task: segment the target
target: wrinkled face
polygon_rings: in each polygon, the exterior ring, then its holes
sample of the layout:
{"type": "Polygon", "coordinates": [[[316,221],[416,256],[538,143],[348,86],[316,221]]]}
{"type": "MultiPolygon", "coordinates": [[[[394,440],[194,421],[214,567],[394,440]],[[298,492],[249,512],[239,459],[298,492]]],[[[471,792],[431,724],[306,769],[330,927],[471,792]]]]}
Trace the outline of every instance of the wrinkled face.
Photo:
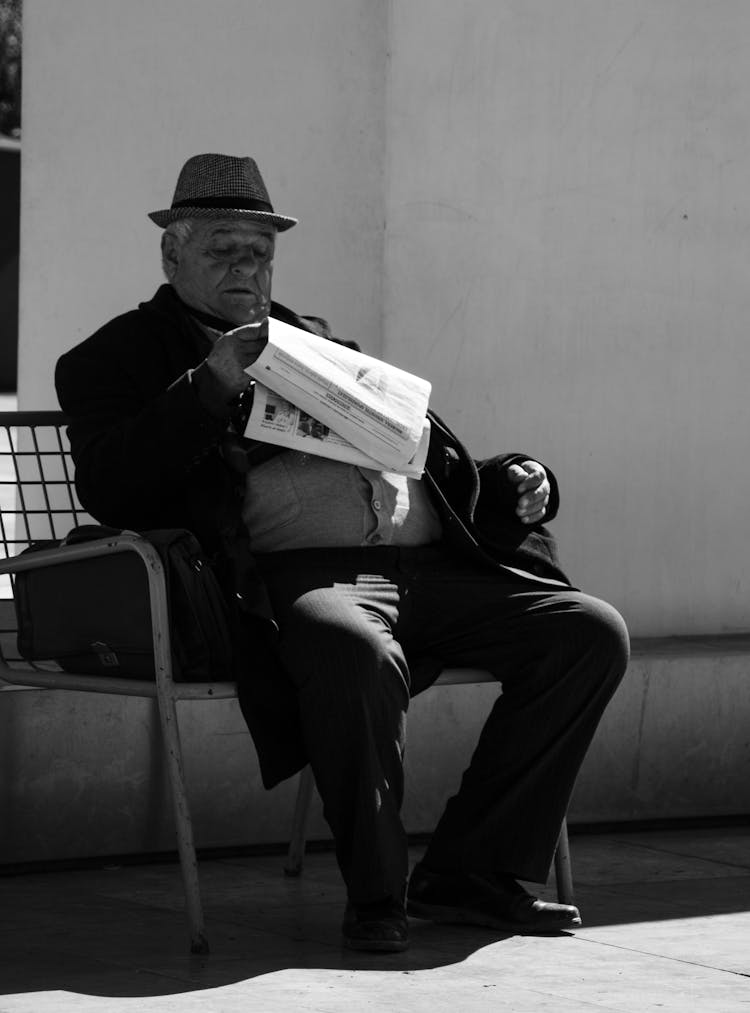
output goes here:
{"type": "Polygon", "coordinates": [[[196,223],[188,239],[183,241],[165,232],[163,243],[165,270],[178,295],[188,305],[238,325],[264,319],[270,311],[272,268],[275,240],[275,228],[254,222],[230,219],[196,223]]]}

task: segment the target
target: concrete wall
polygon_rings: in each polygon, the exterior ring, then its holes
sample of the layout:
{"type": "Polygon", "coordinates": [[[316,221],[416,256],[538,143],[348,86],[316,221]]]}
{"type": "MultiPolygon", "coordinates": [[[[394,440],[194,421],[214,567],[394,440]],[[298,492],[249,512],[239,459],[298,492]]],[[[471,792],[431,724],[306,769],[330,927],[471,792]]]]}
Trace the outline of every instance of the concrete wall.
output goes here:
{"type": "MultiPolygon", "coordinates": [[[[0,838],[0,864],[87,856],[175,850],[170,795],[159,742],[158,721],[152,701],[58,692],[4,691],[0,693],[0,811],[4,828],[0,838]]],[[[750,812],[750,782],[748,778],[750,699],[746,690],[750,637],[741,642],[657,645],[636,653],[628,676],[605,715],[581,770],[569,811],[569,823],[730,816],[750,812]]],[[[290,835],[296,783],[289,780],[268,794],[261,785],[252,743],[235,700],[179,704],[188,788],[198,847],[286,843],[290,835]]],[[[486,714],[497,696],[497,687],[487,684],[436,688],[415,699],[409,716],[404,821],[409,833],[430,833],[448,797],[456,790],[486,714]]],[[[316,795],[309,824],[310,840],[327,840],[330,836],[316,795]]]]}
{"type": "MultiPolygon", "coordinates": [[[[459,4],[429,0],[219,0],[209,5],[187,0],[26,0],[22,205],[20,407],[53,407],[52,369],[57,355],[111,316],[150,294],[159,282],[158,233],[144,212],[169,204],[178,167],[189,154],[213,149],[257,156],[278,209],[299,216],[302,224],[279,241],[274,294],[299,309],[328,316],[337,332],[435,381],[434,406],[455,425],[476,454],[520,448],[552,464],[561,478],[564,507],[555,528],[574,580],[618,605],[637,635],[737,632],[750,628],[745,530],[750,474],[744,463],[750,411],[745,390],[750,350],[744,335],[750,302],[747,280],[750,6],[740,0],[472,0],[459,4]]],[[[663,735],[671,697],[650,693],[655,715],[646,766],[652,772],[699,741],[714,753],[714,722],[745,713],[728,706],[745,685],[742,660],[727,666],[705,658],[692,668],[634,667],[611,712],[575,798],[580,819],[612,818],[653,811],[654,793],[632,798],[634,754],[625,747],[609,762],[606,744],[638,726],[643,689],[656,680],[687,707],[663,735]],[[713,688],[717,706],[704,707],[713,688]]],[[[86,762],[71,762],[65,795],[101,800],[104,835],[116,842],[122,819],[138,831],[129,839],[151,847],[155,802],[139,816],[121,793],[124,778],[138,788],[155,764],[153,728],[144,709],[98,701],[76,704],[76,720],[87,719],[86,762]],[[135,755],[110,767],[106,786],[87,775],[119,729],[128,729],[135,755]]],[[[410,830],[424,829],[445,789],[443,762],[457,768],[470,749],[491,688],[444,690],[416,708],[409,750],[415,785],[406,810],[410,830]],[[438,764],[428,748],[438,738],[446,747],[438,764]]],[[[59,791],[48,757],[68,751],[69,705],[50,694],[3,694],[4,719],[14,731],[10,801],[33,823],[59,791]],[[51,753],[27,756],[41,727],[51,753]]],[[[227,816],[199,807],[203,843],[284,837],[290,788],[263,795],[247,741],[231,778],[248,799],[227,816]]],[[[224,783],[225,753],[201,750],[203,787],[224,783]]],[[[742,769],[748,738],[734,722],[722,769],[742,769]]],[[[653,774],[667,814],[698,814],[653,774]]],[[[731,790],[719,809],[735,811],[746,802],[731,790]]],[[[75,853],[78,843],[57,837],[57,854],[75,853]]],[[[237,743],[242,732],[229,712],[226,726],[237,743]]]]}

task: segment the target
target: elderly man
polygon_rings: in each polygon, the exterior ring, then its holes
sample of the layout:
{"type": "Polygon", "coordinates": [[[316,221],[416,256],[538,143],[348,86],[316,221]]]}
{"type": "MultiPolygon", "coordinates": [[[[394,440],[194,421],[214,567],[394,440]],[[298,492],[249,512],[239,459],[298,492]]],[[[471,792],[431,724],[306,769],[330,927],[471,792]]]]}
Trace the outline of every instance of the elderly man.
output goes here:
{"type": "Polygon", "coordinates": [[[70,435],[80,500],[101,523],[130,528],[186,527],[193,530],[213,559],[232,611],[239,699],[255,742],[267,788],[311,762],[347,890],[342,939],[350,948],[398,952],[408,946],[407,916],[491,926],[504,932],[553,932],[581,924],[576,907],[540,902],[517,881],[545,881],[576,774],[599,720],[627,665],[628,639],[622,618],[609,605],[573,589],[558,564],[554,540],[542,522],[553,519],[559,502],[553,473],[526,453],[510,453],[477,463],[434,413],[426,471],[421,480],[349,465],[242,439],[252,388],[245,368],[257,358],[266,342],[269,315],[330,339],[324,320],[300,316],[270,300],[275,237],[297,221],[275,212],[254,160],[210,153],[189,159],[180,173],[172,206],[149,215],[162,231],[162,265],[168,279],[151,300],[111,321],[59,360],[56,379],[60,403],[71,418],[70,435]],[[429,686],[447,665],[488,669],[503,685],[457,793],[449,801],[425,853],[409,877],[407,841],[401,819],[406,714],[411,696],[429,686]]]}

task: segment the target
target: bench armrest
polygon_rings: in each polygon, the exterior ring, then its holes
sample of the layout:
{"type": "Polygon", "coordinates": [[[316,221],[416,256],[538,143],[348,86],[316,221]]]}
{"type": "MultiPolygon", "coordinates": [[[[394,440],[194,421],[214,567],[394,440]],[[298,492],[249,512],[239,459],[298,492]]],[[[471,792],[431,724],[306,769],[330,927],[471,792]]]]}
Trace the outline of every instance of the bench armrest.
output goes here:
{"type": "Polygon", "coordinates": [[[144,538],[134,533],[129,532],[77,544],[38,550],[5,559],[0,562],[0,574],[16,574],[45,567],[64,565],[78,561],[125,552],[134,552],[140,557],[146,570],[149,593],[156,685],[166,690],[173,685],[169,617],[164,568],[157,550],[144,538]]]}

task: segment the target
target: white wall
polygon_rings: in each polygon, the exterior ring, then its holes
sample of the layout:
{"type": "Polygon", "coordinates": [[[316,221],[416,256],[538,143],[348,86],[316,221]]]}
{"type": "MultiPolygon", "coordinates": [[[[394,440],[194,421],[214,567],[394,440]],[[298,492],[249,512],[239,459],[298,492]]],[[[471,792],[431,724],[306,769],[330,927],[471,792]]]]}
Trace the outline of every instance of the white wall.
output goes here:
{"type": "Polygon", "coordinates": [[[747,242],[750,218],[750,5],[740,0],[320,0],[214,0],[26,0],[22,222],[20,398],[22,407],[53,406],[52,368],[57,355],[111,316],[150,295],[160,280],[157,231],[145,212],[169,204],[178,169],[188,155],[210,149],[257,156],[277,209],[300,216],[301,225],[280,239],[274,294],[297,308],[329,316],[337,332],[434,379],[436,405],[477,454],[518,447],[552,464],[561,479],[564,507],[555,526],[572,579],[619,605],[635,633],[713,632],[750,629],[745,513],[750,496],[747,464],[750,291],[747,242]]]}
{"type": "Polygon", "coordinates": [[[208,150],[256,157],[276,209],[301,219],[277,244],[274,296],[301,311],[330,317],[341,335],[352,335],[376,355],[381,332],[382,194],[386,8],[366,0],[211,0],[25,0],[24,19],[20,400],[23,408],[56,406],[51,374],[57,356],[116,314],[151,296],[161,281],[159,230],[145,214],[170,205],[179,169],[189,156],[208,150]]]}
{"type": "Polygon", "coordinates": [[[427,370],[435,382],[435,405],[479,455],[520,448],[550,463],[560,476],[564,507],[555,527],[573,581],[619,605],[636,634],[736,631],[750,629],[750,548],[747,541],[750,344],[750,4],[737,0],[472,0],[458,4],[393,0],[388,125],[385,354],[409,368],[427,370]]]}

